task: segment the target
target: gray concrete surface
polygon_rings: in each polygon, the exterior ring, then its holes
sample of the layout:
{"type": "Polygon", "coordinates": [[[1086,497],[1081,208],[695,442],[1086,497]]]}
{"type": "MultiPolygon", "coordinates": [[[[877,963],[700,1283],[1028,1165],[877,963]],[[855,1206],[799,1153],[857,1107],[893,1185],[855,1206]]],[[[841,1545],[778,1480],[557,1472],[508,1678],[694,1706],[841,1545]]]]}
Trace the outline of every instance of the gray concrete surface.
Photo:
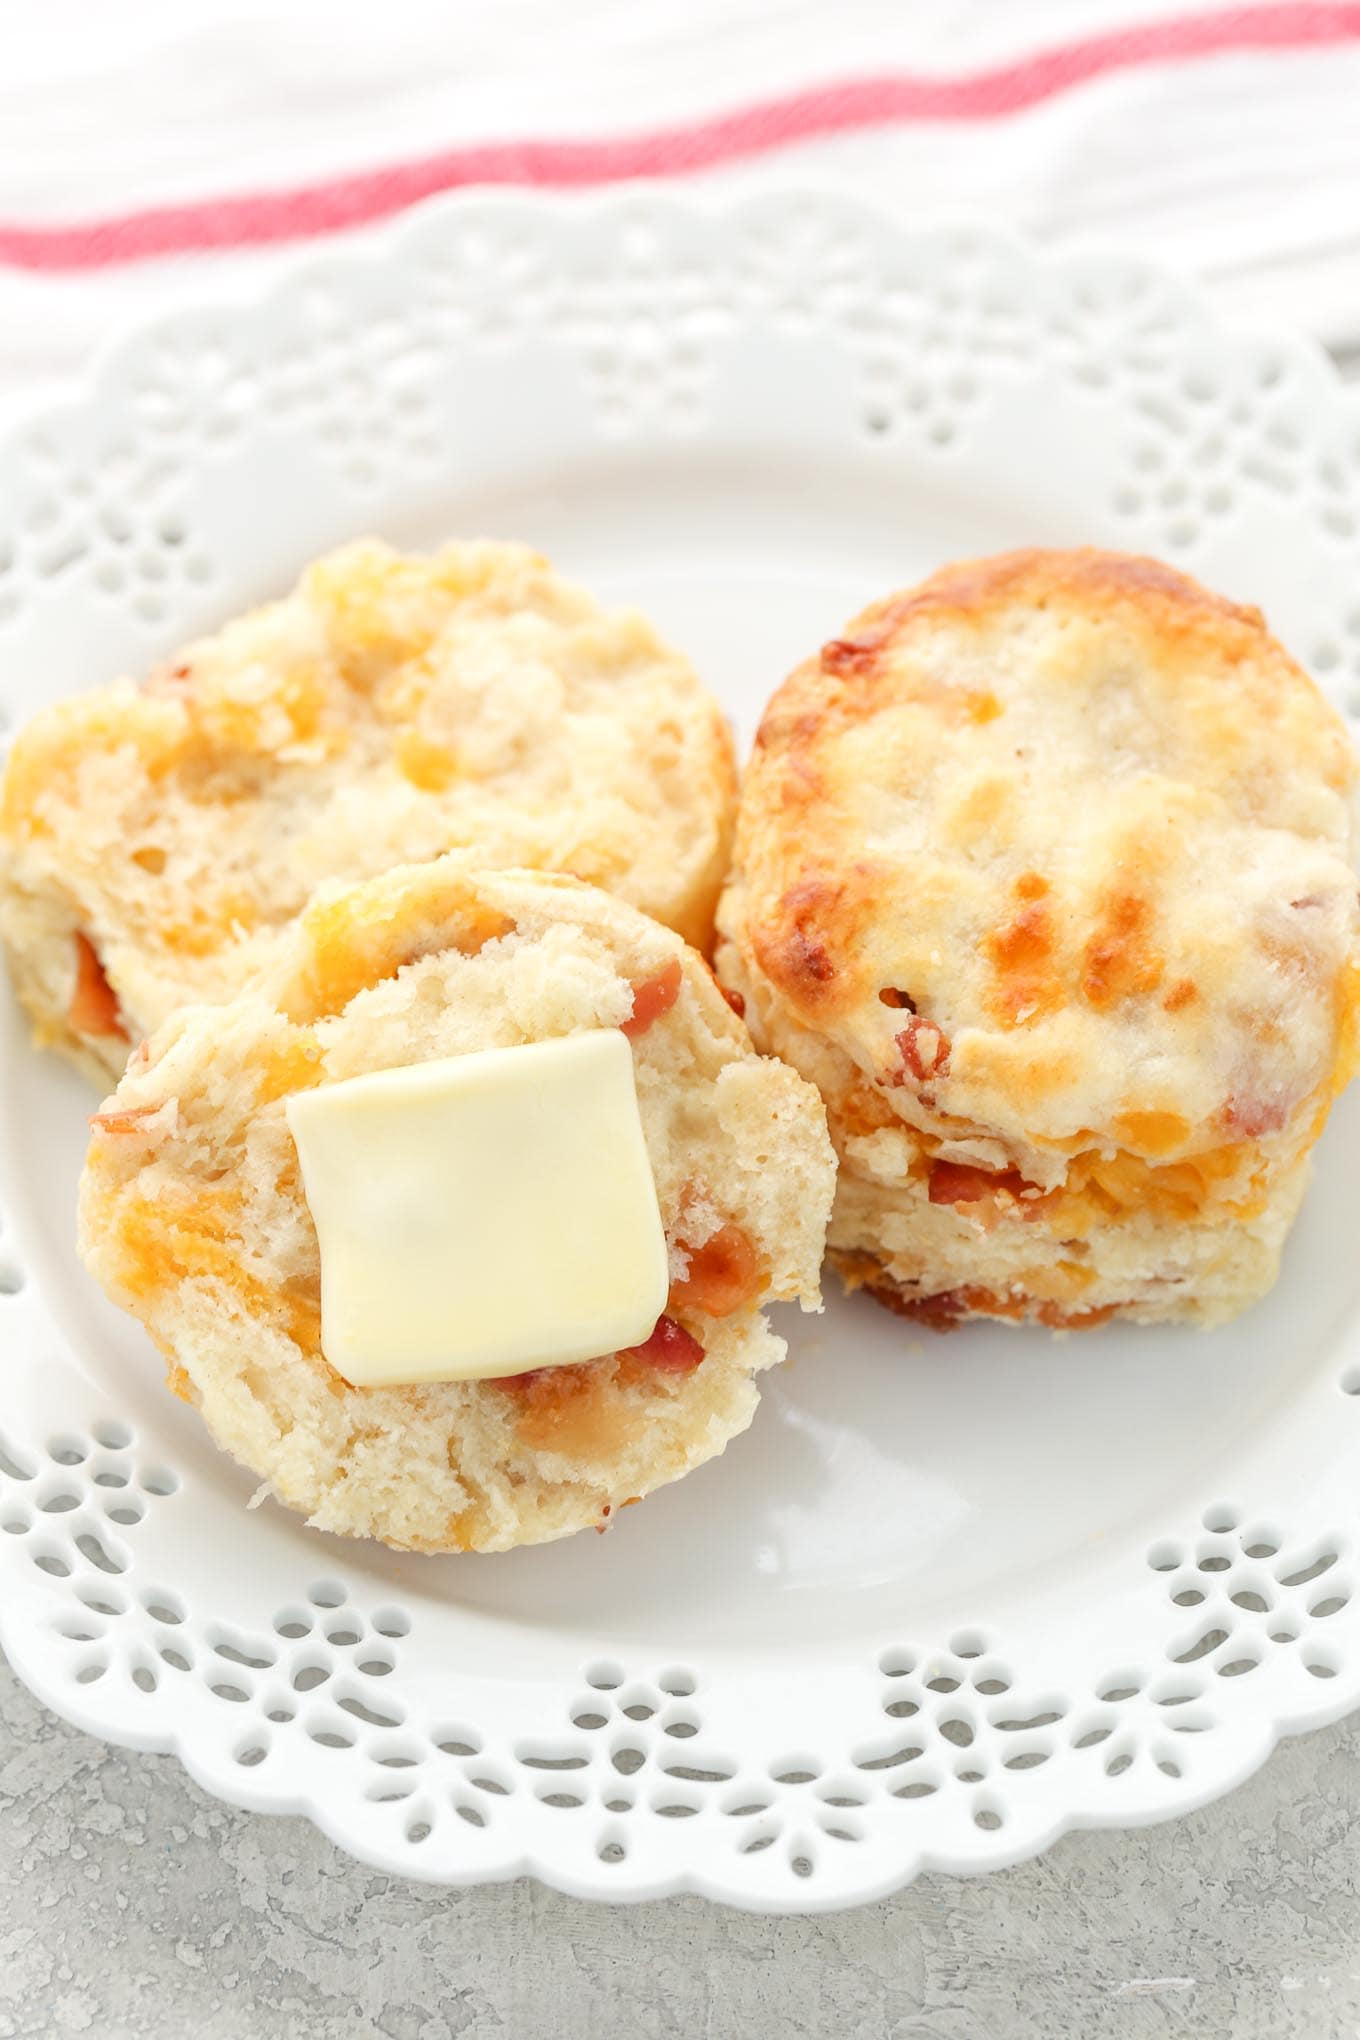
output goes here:
{"type": "Polygon", "coordinates": [[[203,1796],[171,1761],[108,1750],[48,1716],[0,1664],[0,2040],[369,2040],[670,2040],[785,2040],[1322,2040],[1360,2037],[1360,1719],[1286,1746],[1258,1778],[1219,1806],[1163,1829],[1070,1837],[1042,1861],[975,1883],[931,1877],[889,1903],[813,1920],[746,1917],[688,1900],[610,1912],[524,1885],[449,1895],[357,1868],[303,1823],[240,1815],[203,1796]]]}

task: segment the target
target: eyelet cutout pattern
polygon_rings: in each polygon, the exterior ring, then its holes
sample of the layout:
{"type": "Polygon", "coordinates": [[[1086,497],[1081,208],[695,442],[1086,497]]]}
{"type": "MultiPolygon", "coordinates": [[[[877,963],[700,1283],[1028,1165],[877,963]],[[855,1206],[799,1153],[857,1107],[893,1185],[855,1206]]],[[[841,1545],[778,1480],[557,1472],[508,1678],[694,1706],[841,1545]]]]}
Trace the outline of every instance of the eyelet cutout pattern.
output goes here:
{"type": "Polygon", "coordinates": [[[713,1697],[699,1668],[672,1663],[646,1671],[611,1657],[583,1665],[577,1693],[535,1733],[501,1733],[494,1719],[424,1715],[404,1697],[403,1665],[414,1617],[392,1601],[368,1607],[341,1577],[316,1576],[260,1632],[195,1611],[177,1588],[144,1580],[133,1540],[150,1509],[173,1506],[181,1481],[168,1466],[144,1463],[129,1427],[112,1420],[52,1435],[40,1452],[0,1438],[0,1528],[53,1588],[45,1627],[58,1679],[77,1689],[116,1687],[124,1716],[153,1708],[170,1721],[190,1710],[209,1725],[219,1763],[251,1778],[235,1790],[253,1801],[339,1767],[331,1789],[354,1793],[396,1850],[424,1850],[431,1866],[501,1845],[508,1818],[516,1835],[550,1820],[570,1822],[600,1873],[652,1858],[672,1823],[696,1822],[704,1857],[762,1859],[761,1886],[775,1894],[837,1876],[842,1852],[912,1846],[914,1828],[1023,1836],[1038,1821],[1059,1777],[1116,1820],[1121,1803],[1199,1785],[1207,1747],[1230,1726],[1220,1704],[1227,1683],[1267,1674],[1296,1693],[1334,1679],[1343,1660],[1334,1640],[1356,1593],[1352,1542],[1339,1536],[1302,1542],[1224,1502],[1206,1510],[1194,1534],[1150,1546],[1146,1563],[1165,1611],[1161,1660],[1117,1665],[1080,1690],[1036,1684],[979,1628],[958,1631],[936,1650],[901,1643],[882,1648],[865,1684],[862,1717],[835,1740],[766,1753],[714,1730],[713,1697]]]}

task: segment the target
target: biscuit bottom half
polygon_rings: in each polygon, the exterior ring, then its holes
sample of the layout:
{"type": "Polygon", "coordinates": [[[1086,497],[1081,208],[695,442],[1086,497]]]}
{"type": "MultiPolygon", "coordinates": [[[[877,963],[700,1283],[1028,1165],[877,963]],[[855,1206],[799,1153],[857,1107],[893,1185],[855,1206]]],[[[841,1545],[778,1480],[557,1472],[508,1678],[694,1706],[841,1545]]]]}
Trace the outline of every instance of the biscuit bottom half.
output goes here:
{"type": "MultiPolygon", "coordinates": [[[[184,1007],[134,1054],[115,1094],[94,1118],[80,1195],[82,1256],[106,1293],[144,1326],[168,1363],[168,1387],[201,1416],[216,1442],[314,1528],[420,1552],[502,1551],[612,1524],[621,1510],[717,1456],[753,1420],[760,1374],[785,1356],[764,1306],[790,1300],[815,1310],[835,1164],[818,1094],[782,1062],[758,1057],[702,958],[676,935],[605,892],[549,872],[486,872],[453,854],[319,894],[282,943],[278,967],[225,1004],[184,1007]],[[636,1345],[511,1376],[356,1386],[327,1356],[319,1237],[288,1112],[289,1101],[352,1078],[613,1029],[628,1041],[642,1133],[667,1247],[669,1294],[649,1337],[636,1345]]],[[[551,1291],[567,1338],[578,1337],[581,1298],[541,1251],[542,1221],[529,1222],[509,1195],[513,1256],[501,1276],[551,1291]]],[[[378,1190],[423,1238],[426,1185],[373,1150],[378,1190]]],[[[442,1164],[472,1194],[493,1194],[474,1158],[447,1149],[442,1164]]],[[[448,1281],[449,1316],[463,1307],[456,1280],[448,1281]]]]}
{"type": "Polygon", "coordinates": [[[1045,1191],[1000,1174],[940,1162],[892,1187],[843,1169],[829,1239],[829,1258],[848,1288],[865,1290],[893,1312],[940,1331],[977,1318],[1037,1324],[1056,1330],[1091,1329],[1109,1322],[1221,1324],[1262,1298],[1277,1278],[1281,1252],[1307,1185],[1312,1138],[1310,1128],[1292,1142],[1240,1143],[1159,1169],[1120,1151],[1079,1158],[1064,1183],[1045,1191]]]}

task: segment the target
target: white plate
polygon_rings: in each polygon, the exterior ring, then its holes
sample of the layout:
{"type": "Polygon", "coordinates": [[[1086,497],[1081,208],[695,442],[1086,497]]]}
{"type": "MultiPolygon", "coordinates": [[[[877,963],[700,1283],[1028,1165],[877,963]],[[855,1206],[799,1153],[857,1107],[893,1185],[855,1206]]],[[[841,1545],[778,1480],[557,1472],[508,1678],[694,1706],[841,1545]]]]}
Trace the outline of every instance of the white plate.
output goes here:
{"type": "MultiPolygon", "coordinates": [[[[867,1302],[835,1300],[822,1320],[785,1319],[794,1358],[726,1457],[624,1517],[610,1534],[498,1558],[416,1559],[318,1536],[271,1504],[247,1514],[252,1485],[164,1390],[159,1356],[83,1277],[72,1251],[72,1202],[89,1100],[73,1074],[34,1054],[7,1003],[0,1032],[0,1431],[0,1640],[19,1673],[54,1710],[102,1737],[177,1753],[213,1793],[262,1810],[306,1812],[344,1847],[383,1869],[455,1883],[533,1873],[569,1892],[621,1899],[688,1889],[767,1910],[835,1907],[892,1890],[924,1866],[981,1872],[1035,1851],[1072,1825],[1138,1823],[1192,1808],[1249,1774],[1275,1742],[1360,1702],[1360,1601],[1353,1599],[1360,1429],[1355,1208],[1358,1098],[1337,1111],[1276,1293],[1238,1325],[1210,1335],[1123,1329],[1063,1340],[997,1328],[917,1336],[867,1302]]],[[[265,306],[179,315],[131,339],[72,408],[33,423],[0,461],[0,713],[11,725],[62,691],[110,677],[285,584],[316,550],[370,528],[411,544],[474,531],[531,539],[606,596],[638,599],[692,655],[748,733],[771,686],[863,602],[954,556],[1025,542],[1098,542],[1153,550],[1254,601],[1350,709],[1360,705],[1360,407],[1303,342],[1222,331],[1181,286],[1135,262],[1096,255],[1052,263],[978,230],[902,231],[830,195],[782,195],[721,212],[644,194],[590,204],[483,198],[438,206],[358,260],[308,260],[265,306]]]]}

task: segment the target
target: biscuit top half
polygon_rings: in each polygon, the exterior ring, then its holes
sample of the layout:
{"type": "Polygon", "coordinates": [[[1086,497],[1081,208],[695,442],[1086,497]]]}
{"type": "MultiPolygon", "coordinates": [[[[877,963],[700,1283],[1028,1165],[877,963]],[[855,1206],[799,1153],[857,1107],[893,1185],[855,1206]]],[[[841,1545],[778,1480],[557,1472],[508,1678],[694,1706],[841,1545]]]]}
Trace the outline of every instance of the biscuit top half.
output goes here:
{"type": "Polygon", "coordinates": [[[1322,1112],[1352,1068],[1360,979],[1353,801],[1357,765],[1341,720],[1252,609],[1238,607],[1152,560],[1085,550],[1021,552],[958,565],[867,610],[778,690],[759,730],[739,821],[736,874],[721,917],[772,1014],[843,1051],[878,1096],[907,1118],[916,1108],[1057,1147],[1098,1139],[1159,1160],[1277,1131],[1313,1101],[1322,1112]]]}
{"type": "Polygon", "coordinates": [[[725,719],[688,664],[634,611],[607,611],[526,547],[486,541],[448,545],[427,556],[405,555],[367,539],[313,563],[292,593],[191,644],[137,685],[127,679],[42,711],[14,743],[0,799],[0,861],[15,923],[22,905],[34,904],[11,941],[16,950],[59,939],[69,956],[68,921],[93,947],[136,1039],[187,997],[221,1001],[273,955],[275,941],[323,880],[349,883],[468,844],[488,863],[565,870],[616,893],[697,942],[706,942],[727,857],[736,780],[725,719]]]}

